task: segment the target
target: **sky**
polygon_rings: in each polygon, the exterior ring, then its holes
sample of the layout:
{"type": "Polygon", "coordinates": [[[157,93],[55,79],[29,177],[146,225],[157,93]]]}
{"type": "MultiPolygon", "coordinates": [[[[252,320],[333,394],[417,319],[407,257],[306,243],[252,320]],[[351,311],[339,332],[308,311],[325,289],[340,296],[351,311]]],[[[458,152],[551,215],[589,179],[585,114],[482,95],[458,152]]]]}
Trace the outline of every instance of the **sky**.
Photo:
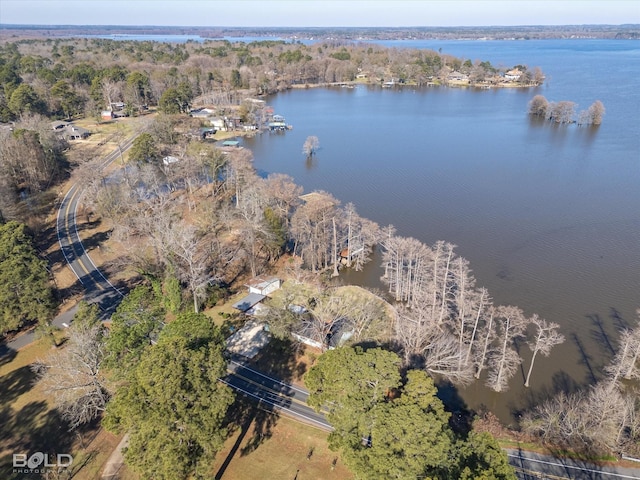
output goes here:
{"type": "Polygon", "coordinates": [[[73,25],[124,25],[260,27],[287,27],[366,26],[373,27],[527,25],[640,24],[640,0],[45,0],[0,0],[0,24],[73,25]]]}

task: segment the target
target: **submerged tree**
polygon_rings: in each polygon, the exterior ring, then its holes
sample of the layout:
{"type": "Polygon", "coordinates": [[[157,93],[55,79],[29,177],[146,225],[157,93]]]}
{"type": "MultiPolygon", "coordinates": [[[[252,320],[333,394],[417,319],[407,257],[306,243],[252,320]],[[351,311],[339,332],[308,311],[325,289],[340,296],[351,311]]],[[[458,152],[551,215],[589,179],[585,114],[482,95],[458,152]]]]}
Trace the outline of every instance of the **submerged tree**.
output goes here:
{"type": "Polygon", "coordinates": [[[521,359],[514,347],[514,341],[523,335],[527,325],[527,321],[523,313],[519,308],[511,306],[501,306],[496,309],[496,314],[494,319],[497,329],[497,345],[489,355],[489,373],[486,384],[496,392],[505,391],[508,387],[508,381],[516,372],[521,359]]]}
{"type": "Polygon", "coordinates": [[[586,111],[582,111],[579,116],[579,123],[582,125],[601,125],[605,110],[603,103],[599,100],[595,101],[586,111]]]}
{"type": "Polygon", "coordinates": [[[549,355],[551,350],[554,346],[562,343],[565,341],[565,337],[558,332],[559,325],[553,322],[549,323],[535,315],[530,320],[536,329],[534,340],[527,343],[532,352],[532,358],[525,382],[525,387],[529,387],[529,381],[537,354],[540,353],[545,356],[549,355]]]}
{"type": "Polygon", "coordinates": [[[309,157],[315,155],[320,145],[319,140],[317,136],[308,136],[303,145],[302,153],[309,157]]]}
{"type": "Polygon", "coordinates": [[[549,103],[545,97],[541,95],[535,95],[528,105],[529,109],[529,114],[538,116],[542,118],[546,118],[547,114],[547,110],[549,106],[549,103]]]}

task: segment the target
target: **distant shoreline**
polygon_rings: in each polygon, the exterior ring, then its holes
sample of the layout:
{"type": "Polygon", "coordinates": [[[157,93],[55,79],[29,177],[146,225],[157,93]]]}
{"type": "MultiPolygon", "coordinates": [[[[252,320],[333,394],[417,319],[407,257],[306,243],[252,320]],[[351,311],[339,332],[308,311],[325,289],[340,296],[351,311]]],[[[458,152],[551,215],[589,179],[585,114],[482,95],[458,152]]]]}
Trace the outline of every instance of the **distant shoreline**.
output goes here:
{"type": "Polygon", "coordinates": [[[66,37],[80,35],[189,35],[200,36],[204,39],[222,40],[226,37],[277,37],[289,41],[303,40],[364,42],[374,40],[530,40],[555,39],[640,39],[640,24],[612,25],[519,26],[437,27],[401,27],[395,28],[375,27],[253,27],[187,26],[133,26],[101,25],[32,25],[0,24],[0,40],[10,40],[36,38],[66,37]]]}

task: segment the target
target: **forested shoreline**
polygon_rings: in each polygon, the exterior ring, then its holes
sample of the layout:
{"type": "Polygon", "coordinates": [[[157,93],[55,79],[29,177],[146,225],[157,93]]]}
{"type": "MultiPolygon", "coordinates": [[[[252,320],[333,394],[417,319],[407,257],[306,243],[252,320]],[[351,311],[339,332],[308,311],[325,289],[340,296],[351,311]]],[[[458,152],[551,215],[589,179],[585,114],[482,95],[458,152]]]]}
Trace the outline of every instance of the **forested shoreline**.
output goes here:
{"type": "MultiPolygon", "coordinates": [[[[504,74],[487,62],[456,58],[431,51],[393,49],[335,41],[309,46],[272,41],[248,43],[213,42],[178,44],[91,39],[56,40],[5,43],[0,53],[0,116],[7,126],[0,134],[0,200],[1,244],[8,252],[16,241],[26,245],[25,222],[39,235],[45,228],[44,213],[54,202],[43,193],[69,178],[84,191],[84,214],[109,224],[109,242],[119,250],[112,268],[133,271],[132,292],[114,315],[111,332],[100,327],[95,311],[83,309],[68,351],[97,352],[90,365],[91,391],[81,397],[73,394],[78,378],[56,383],[49,374],[64,374],[64,361],[39,364],[39,372],[50,385],[63,385],[54,398],[75,426],[105,415],[110,429],[135,431],[131,452],[145,452],[142,391],[169,399],[181,392],[157,392],[153,379],[162,375],[155,368],[166,362],[174,373],[183,368],[193,374],[192,396],[221,395],[222,401],[214,406],[194,399],[199,415],[211,407],[217,416],[206,424],[211,438],[199,437],[188,423],[182,440],[195,444],[197,452],[185,452],[181,465],[186,473],[212,458],[224,437],[220,421],[231,401],[226,389],[199,389],[198,361],[211,366],[209,384],[222,372],[222,332],[200,313],[237,289],[247,277],[275,271],[295,285],[313,285],[315,289],[298,303],[305,315],[290,310],[292,301],[267,305],[266,317],[275,335],[287,339],[302,320],[325,349],[334,326],[348,327],[353,332],[344,353],[353,346],[354,366],[359,355],[378,355],[389,370],[379,390],[368,385],[353,395],[373,395],[368,408],[387,420],[400,411],[433,415],[444,432],[447,421],[434,397],[433,379],[460,387],[480,380],[496,392],[505,391],[522,363],[522,351],[527,345],[532,355],[525,381],[527,387],[537,355],[546,355],[564,340],[558,325],[524,312],[516,306],[494,305],[489,291],[477,285],[469,264],[446,240],[427,245],[360,216],[353,204],[343,205],[328,192],[304,193],[290,176],[274,173],[261,178],[253,167],[251,153],[243,148],[227,148],[190,132],[204,126],[189,114],[194,106],[209,106],[220,115],[238,116],[249,125],[252,121],[254,99],[299,85],[359,80],[386,81],[391,78],[423,86],[432,81],[446,83],[452,71],[483,81],[504,74]],[[106,172],[97,153],[68,165],[69,141],[61,139],[51,127],[50,120],[90,118],[98,123],[101,113],[115,109],[146,124],[119,167],[106,172]],[[360,302],[336,295],[328,281],[343,268],[361,269],[375,248],[381,248],[385,283],[392,302],[360,302]],[[391,310],[392,328],[383,325],[380,304],[391,310]],[[99,372],[102,365],[114,376],[106,380],[99,372]],[[178,155],[176,163],[164,162],[168,155],[178,155]]],[[[617,454],[637,448],[640,432],[638,397],[633,382],[640,377],[640,325],[623,332],[615,356],[602,381],[583,391],[564,392],[526,411],[520,427],[534,438],[582,451],[617,454]]],[[[347,421],[354,399],[345,398],[333,412],[337,430],[331,441],[350,459],[354,472],[373,461],[363,434],[383,438],[384,430],[359,418],[355,437],[347,421]]],[[[474,465],[467,465],[474,448],[492,450],[496,446],[488,439],[473,438],[477,445],[458,443],[446,432],[446,442],[434,442],[434,455],[415,467],[417,472],[451,472],[442,464],[453,449],[462,463],[455,466],[471,478],[474,465]]],[[[322,390],[333,378],[319,367],[310,377],[310,387],[318,392],[317,406],[337,399],[322,390]]],[[[41,316],[45,326],[54,309],[45,294],[47,312],[3,312],[27,322],[41,316]]],[[[541,70],[515,64],[523,86],[541,81],[541,70]]],[[[172,443],[173,428],[154,430],[154,441],[163,448],[172,443]]],[[[151,459],[129,457],[144,472],[151,459]]],[[[11,274],[7,255],[0,252],[3,273],[11,274]]],[[[120,147],[126,135],[116,130],[111,141],[120,147]]],[[[33,270],[43,276],[44,262],[33,261],[33,270]]],[[[389,473],[388,465],[378,465],[381,478],[389,473]]],[[[34,259],[38,254],[26,247],[24,255],[34,259]]],[[[4,323],[3,332],[16,328],[15,323],[4,323]]],[[[170,415],[156,404],[158,415],[170,415]]],[[[510,478],[507,470],[499,478],[510,478]]]]}

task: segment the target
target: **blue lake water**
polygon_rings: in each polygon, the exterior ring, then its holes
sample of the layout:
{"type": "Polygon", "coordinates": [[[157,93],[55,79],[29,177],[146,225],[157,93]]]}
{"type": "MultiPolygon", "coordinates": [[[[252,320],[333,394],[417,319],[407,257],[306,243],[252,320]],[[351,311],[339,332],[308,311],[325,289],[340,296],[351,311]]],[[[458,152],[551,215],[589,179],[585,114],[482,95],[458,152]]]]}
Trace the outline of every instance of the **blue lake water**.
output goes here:
{"type": "MultiPolygon", "coordinates": [[[[614,346],[618,327],[633,322],[640,298],[640,41],[551,40],[543,41],[433,41],[379,42],[384,44],[428,48],[464,58],[486,60],[497,66],[523,64],[542,67],[548,81],[537,89],[380,88],[370,87],[295,90],[276,95],[268,102],[295,127],[284,134],[267,134],[243,141],[254,153],[256,168],[264,173],[281,172],[290,174],[307,190],[328,190],[343,202],[354,202],[361,214],[383,225],[394,224],[400,235],[412,236],[431,244],[440,238],[458,245],[458,253],[470,261],[479,285],[488,287],[496,303],[515,305],[562,325],[567,342],[537,364],[529,391],[523,388],[521,375],[514,377],[509,394],[496,396],[477,384],[463,391],[463,397],[472,405],[487,404],[507,420],[510,411],[524,406],[530,397],[565,382],[584,384],[601,375],[601,368],[612,358],[604,334],[614,346]],[[529,119],[526,105],[535,94],[542,94],[550,101],[576,101],[578,112],[600,99],[607,111],[600,127],[557,126],[529,119]],[[311,134],[319,137],[321,149],[313,164],[308,164],[301,152],[305,138],[311,134]]],[[[350,274],[347,279],[376,287],[381,273],[375,261],[361,274],[350,274]]]]}

